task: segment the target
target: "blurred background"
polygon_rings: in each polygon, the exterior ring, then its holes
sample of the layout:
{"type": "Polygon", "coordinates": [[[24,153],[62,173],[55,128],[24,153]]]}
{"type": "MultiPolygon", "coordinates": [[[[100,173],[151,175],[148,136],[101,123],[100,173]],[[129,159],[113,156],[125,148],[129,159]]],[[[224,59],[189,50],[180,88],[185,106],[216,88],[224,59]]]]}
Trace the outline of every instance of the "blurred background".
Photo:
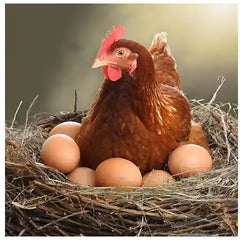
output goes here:
{"type": "Polygon", "coordinates": [[[96,92],[101,85],[104,77],[100,69],[91,69],[91,65],[97,54],[101,41],[112,26],[120,24],[125,26],[125,38],[137,41],[148,48],[155,33],[163,31],[168,32],[168,40],[171,51],[177,62],[177,68],[181,77],[184,92],[188,98],[204,99],[209,100],[219,84],[217,80],[217,76],[224,76],[228,79],[218,94],[217,101],[237,103],[237,52],[237,5],[211,4],[115,4],[48,4],[44,5],[36,4],[6,4],[6,119],[11,120],[20,101],[24,101],[17,117],[17,122],[24,122],[27,109],[35,96],[39,96],[30,113],[42,112],[55,113],[61,111],[72,111],[74,104],[74,90],[77,89],[78,99],[78,110],[83,110],[89,107],[96,92]]]}

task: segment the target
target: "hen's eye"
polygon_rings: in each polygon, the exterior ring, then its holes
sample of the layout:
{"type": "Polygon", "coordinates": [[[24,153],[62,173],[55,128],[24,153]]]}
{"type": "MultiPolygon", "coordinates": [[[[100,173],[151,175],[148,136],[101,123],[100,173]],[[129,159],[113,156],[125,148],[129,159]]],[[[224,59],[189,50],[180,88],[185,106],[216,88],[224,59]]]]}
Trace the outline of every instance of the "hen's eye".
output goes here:
{"type": "Polygon", "coordinates": [[[116,57],[123,57],[125,55],[125,51],[123,49],[119,49],[121,50],[118,50],[116,55],[118,56],[116,57]]]}

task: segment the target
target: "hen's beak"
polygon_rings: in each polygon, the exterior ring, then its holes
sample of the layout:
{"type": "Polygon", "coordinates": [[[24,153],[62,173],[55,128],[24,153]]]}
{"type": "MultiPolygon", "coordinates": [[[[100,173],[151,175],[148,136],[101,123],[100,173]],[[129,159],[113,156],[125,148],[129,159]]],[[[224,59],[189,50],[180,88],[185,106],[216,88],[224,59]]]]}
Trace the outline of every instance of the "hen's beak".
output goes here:
{"type": "Polygon", "coordinates": [[[101,61],[97,58],[96,58],[93,63],[92,68],[97,68],[103,66],[105,66],[109,64],[109,61],[103,61],[105,60],[101,61]]]}
{"type": "Polygon", "coordinates": [[[101,61],[97,58],[96,58],[93,63],[92,68],[98,68],[98,67],[107,65],[106,62],[102,61],[101,61]]]}
{"type": "Polygon", "coordinates": [[[96,58],[93,63],[92,68],[96,68],[105,66],[111,64],[115,64],[115,62],[107,60],[102,60],[102,61],[97,58],[96,58]]]}

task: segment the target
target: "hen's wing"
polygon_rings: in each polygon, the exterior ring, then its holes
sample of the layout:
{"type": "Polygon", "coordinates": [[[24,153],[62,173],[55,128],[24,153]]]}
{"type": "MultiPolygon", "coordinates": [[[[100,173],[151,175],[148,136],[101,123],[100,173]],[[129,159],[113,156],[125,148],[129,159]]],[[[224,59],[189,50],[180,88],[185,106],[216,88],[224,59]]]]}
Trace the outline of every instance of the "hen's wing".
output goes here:
{"type": "Polygon", "coordinates": [[[163,32],[162,32],[155,35],[151,45],[149,49],[149,51],[153,59],[154,64],[156,72],[157,80],[159,83],[173,87],[178,88],[176,89],[182,90],[181,86],[180,77],[176,69],[176,63],[174,58],[171,54],[169,47],[167,43],[167,33],[163,32]]]}

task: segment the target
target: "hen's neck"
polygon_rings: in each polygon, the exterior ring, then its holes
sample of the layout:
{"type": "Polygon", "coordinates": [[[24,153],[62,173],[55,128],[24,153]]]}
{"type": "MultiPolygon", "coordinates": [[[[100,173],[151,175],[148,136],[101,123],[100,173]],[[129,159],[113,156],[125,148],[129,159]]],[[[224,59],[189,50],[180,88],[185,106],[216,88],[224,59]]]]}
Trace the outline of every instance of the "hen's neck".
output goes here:
{"type": "Polygon", "coordinates": [[[152,98],[156,97],[156,94],[161,95],[159,87],[155,77],[155,71],[153,61],[151,56],[149,52],[143,51],[142,54],[140,53],[138,61],[136,70],[133,72],[133,76],[131,82],[132,87],[131,88],[131,92],[133,92],[136,97],[142,99],[142,101],[147,103],[152,100],[152,98]]]}

